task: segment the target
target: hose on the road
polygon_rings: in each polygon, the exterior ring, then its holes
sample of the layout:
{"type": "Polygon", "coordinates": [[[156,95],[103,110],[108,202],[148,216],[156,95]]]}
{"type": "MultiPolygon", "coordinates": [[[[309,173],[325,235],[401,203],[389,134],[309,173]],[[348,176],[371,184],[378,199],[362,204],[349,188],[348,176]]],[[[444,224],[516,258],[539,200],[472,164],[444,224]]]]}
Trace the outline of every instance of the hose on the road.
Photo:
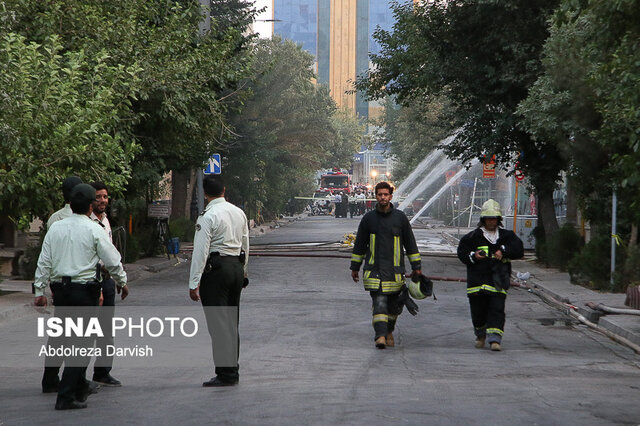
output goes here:
{"type": "Polygon", "coordinates": [[[621,314],[640,315],[640,310],[634,309],[616,308],[607,306],[601,303],[596,305],[595,303],[591,302],[587,302],[586,305],[590,308],[595,310],[599,310],[606,313],[615,314],[621,314]]]}
{"type": "Polygon", "coordinates": [[[617,342],[628,347],[640,355],[640,346],[623,337],[616,334],[590,321],[577,311],[577,307],[573,305],[559,301],[547,294],[534,288],[529,287],[528,290],[542,299],[549,304],[560,308],[565,314],[569,315],[577,320],[581,323],[595,330],[617,342]]]}

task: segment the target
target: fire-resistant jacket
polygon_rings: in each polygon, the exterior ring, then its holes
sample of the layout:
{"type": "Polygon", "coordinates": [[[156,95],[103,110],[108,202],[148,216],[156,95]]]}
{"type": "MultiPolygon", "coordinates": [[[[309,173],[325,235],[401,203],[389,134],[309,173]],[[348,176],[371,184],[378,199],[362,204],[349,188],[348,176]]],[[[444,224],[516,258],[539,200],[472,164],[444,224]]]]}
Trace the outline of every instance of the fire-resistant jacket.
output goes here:
{"type": "Polygon", "coordinates": [[[524,253],[523,243],[513,231],[498,228],[499,236],[496,244],[490,243],[484,236],[481,228],[478,228],[462,237],[457,250],[457,255],[462,262],[467,265],[467,294],[471,295],[480,292],[492,294],[507,294],[506,290],[495,282],[499,278],[495,274],[497,269],[500,275],[504,275],[503,279],[508,285],[511,273],[511,264],[509,260],[523,257],[524,253]],[[483,250],[488,254],[486,259],[478,260],[473,257],[476,250],[483,250]],[[500,249],[503,254],[502,265],[496,268],[498,260],[494,258],[494,253],[500,249]]]}
{"type": "Polygon", "coordinates": [[[404,283],[404,257],[405,249],[413,270],[421,269],[421,259],[409,221],[404,213],[394,208],[391,203],[390,209],[384,213],[376,209],[365,214],[360,223],[353,249],[350,269],[358,272],[364,260],[363,274],[364,288],[369,291],[376,291],[381,288],[383,293],[394,293],[400,291],[404,283]]]}

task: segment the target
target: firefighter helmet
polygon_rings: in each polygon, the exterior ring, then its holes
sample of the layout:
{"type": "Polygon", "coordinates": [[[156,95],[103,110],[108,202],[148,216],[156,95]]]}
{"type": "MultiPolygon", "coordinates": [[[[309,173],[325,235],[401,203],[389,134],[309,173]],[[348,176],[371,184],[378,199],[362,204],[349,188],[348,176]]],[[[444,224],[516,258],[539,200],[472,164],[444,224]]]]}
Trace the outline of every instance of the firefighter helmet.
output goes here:
{"type": "Polygon", "coordinates": [[[488,199],[482,206],[480,217],[483,218],[501,218],[502,216],[500,210],[500,206],[498,202],[492,199],[488,199]]]}
{"type": "Polygon", "coordinates": [[[411,296],[415,299],[421,300],[432,295],[433,287],[433,282],[423,275],[420,275],[419,280],[415,283],[412,278],[409,283],[408,289],[411,296]]]}

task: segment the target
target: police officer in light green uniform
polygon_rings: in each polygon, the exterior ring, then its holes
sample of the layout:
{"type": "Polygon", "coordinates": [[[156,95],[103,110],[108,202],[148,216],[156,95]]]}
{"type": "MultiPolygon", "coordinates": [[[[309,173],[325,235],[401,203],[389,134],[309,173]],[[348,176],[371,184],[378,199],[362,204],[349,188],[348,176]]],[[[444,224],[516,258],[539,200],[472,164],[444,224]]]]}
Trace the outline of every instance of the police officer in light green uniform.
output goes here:
{"type": "MultiPolygon", "coordinates": [[[[126,286],[127,278],[121,263],[120,254],[110,241],[102,228],[90,219],[92,204],[96,197],[96,190],[88,184],[80,184],[75,186],[70,195],[70,206],[74,215],[52,224],[44,239],[35,276],[35,305],[46,306],[47,302],[44,292],[45,285],[50,281],[57,315],[60,307],[79,306],[97,306],[99,294],[99,287],[95,280],[96,276],[96,267],[101,259],[119,287],[126,286]]],[[[58,396],[55,407],[58,410],[86,408],[86,401],[89,391],[85,375],[88,359],[74,359],[71,363],[67,358],[58,390],[58,396]]]]}
{"type": "Polygon", "coordinates": [[[62,186],[63,197],[65,204],[63,208],[57,211],[52,214],[47,222],[47,229],[49,229],[53,223],[54,223],[65,218],[70,217],[73,213],[69,204],[70,200],[70,194],[74,187],[79,184],[83,183],[80,177],[75,176],[71,176],[64,179],[62,186]]]}
{"type": "Polygon", "coordinates": [[[207,203],[205,210],[197,220],[189,283],[190,298],[195,301],[201,300],[211,337],[216,376],[202,385],[206,387],[231,386],[239,382],[238,352],[239,339],[237,330],[240,295],[242,290],[248,283],[247,274],[249,239],[247,219],[243,211],[224,199],[225,189],[221,176],[210,175],[203,178],[203,188],[207,203]],[[233,312],[233,315],[225,316],[224,312],[233,312]]]}

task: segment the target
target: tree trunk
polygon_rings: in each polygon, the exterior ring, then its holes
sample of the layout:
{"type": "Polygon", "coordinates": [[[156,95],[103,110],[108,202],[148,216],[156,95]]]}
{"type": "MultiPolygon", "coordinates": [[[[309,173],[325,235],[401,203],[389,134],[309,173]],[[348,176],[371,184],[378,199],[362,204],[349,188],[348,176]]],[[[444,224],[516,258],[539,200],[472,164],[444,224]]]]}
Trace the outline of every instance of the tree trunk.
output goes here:
{"type": "Polygon", "coordinates": [[[637,246],[638,236],[638,226],[634,223],[631,228],[631,232],[628,245],[629,251],[637,246]]]}
{"type": "Polygon", "coordinates": [[[186,217],[186,206],[188,179],[189,177],[188,172],[178,171],[172,171],[172,186],[171,209],[171,219],[186,217]]]}
{"type": "Polygon", "coordinates": [[[545,238],[548,242],[549,239],[559,228],[558,222],[555,213],[553,198],[553,191],[543,191],[538,193],[538,214],[539,224],[541,223],[544,229],[545,238]]]}

